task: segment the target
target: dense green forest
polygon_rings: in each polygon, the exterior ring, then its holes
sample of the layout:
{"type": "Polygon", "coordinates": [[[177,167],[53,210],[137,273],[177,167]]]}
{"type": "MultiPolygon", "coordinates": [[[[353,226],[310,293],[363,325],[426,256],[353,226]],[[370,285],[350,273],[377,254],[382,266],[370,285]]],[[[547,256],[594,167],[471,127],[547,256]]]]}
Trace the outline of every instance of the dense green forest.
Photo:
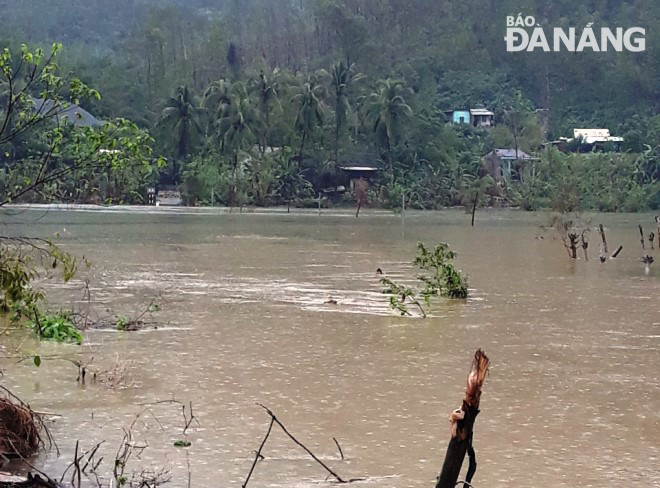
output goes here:
{"type": "MultiPolygon", "coordinates": [[[[570,209],[635,210],[660,207],[660,99],[658,26],[660,6],[655,0],[596,0],[583,2],[524,0],[215,0],[57,0],[0,0],[1,45],[19,53],[21,44],[48,46],[55,41],[65,44],[58,61],[62,73],[70,72],[102,94],[79,103],[100,119],[126,118],[153,135],[156,153],[167,159],[167,165],[146,173],[142,164],[135,175],[124,172],[119,182],[105,174],[74,174],[86,183],[69,182],[66,191],[53,192],[77,201],[142,202],[149,184],[178,185],[188,204],[266,205],[293,202],[304,205],[321,190],[346,181],[338,167],[346,163],[380,166],[379,178],[366,195],[344,196],[384,206],[398,206],[402,193],[410,205],[423,209],[476,202],[518,205],[531,209],[552,205],[570,209]],[[646,29],[645,52],[506,52],[506,15],[531,15],[544,27],[642,27],[646,29]],[[575,127],[604,128],[623,138],[622,153],[564,154],[542,143],[572,134],[575,127]],[[482,172],[481,157],[494,147],[515,147],[540,158],[538,163],[521,169],[520,181],[495,182],[482,172]],[[483,107],[494,111],[496,127],[490,130],[448,124],[447,110],[483,107]]],[[[21,175],[38,144],[24,140],[7,142],[1,154],[3,191],[21,175]]],[[[44,193],[31,199],[48,199],[44,193]]]]}

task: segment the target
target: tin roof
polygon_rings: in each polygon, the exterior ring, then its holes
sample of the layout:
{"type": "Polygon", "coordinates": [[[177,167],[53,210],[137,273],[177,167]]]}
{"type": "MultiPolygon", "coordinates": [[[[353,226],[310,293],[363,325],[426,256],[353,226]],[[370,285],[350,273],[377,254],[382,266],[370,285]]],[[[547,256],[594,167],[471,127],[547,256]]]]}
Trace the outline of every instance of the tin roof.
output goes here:
{"type": "Polygon", "coordinates": [[[488,156],[494,153],[502,159],[510,159],[514,160],[518,159],[523,160],[527,160],[536,159],[521,150],[511,149],[506,149],[498,148],[485,155],[488,156]]]}
{"type": "Polygon", "coordinates": [[[577,128],[573,130],[575,140],[576,139],[580,138],[588,144],[592,144],[598,142],[624,142],[622,137],[611,136],[609,129],[579,129],[577,128]]]}
{"type": "Polygon", "coordinates": [[[98,126],[104,123],[96,118],[84,109],[74,104],[66,102],[57,105],[53,100],[48,99],[34,98],[35,109],[42,114],[51,112],[56,117],[67,121],[75,126],[98,126]]]}
{"type": "Polygon", "coordinates": [[[470,114],[476,116],[495,116],[494,112],[481,108],[477,108],[479,109],[470,109],[470,114]]]}
{"type": "Polygon", "coordinates": [[[345,171],[374,171],[372,172],[378,171],[378,168],[374,167],[362,166],[343,166],[339,168],[345,171]]]}

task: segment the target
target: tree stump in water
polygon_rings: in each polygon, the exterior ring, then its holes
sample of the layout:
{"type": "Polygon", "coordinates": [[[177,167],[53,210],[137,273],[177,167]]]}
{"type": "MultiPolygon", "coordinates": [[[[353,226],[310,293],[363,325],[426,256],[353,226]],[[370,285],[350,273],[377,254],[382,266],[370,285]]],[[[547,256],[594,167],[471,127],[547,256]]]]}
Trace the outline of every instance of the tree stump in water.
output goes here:
{"type": "Polygon", "coordinates": [[[478,349],[474,356],[470,373],[468,377],[465,395],[461,408],[454,411],[450,417],[452,424],[451,438],[447,450],[444,462],[435,488],[452,488],[456,486],[465,455],[469,452],[470,458],[470,465],[465,481],[470,482],[476,470],[476,458],[472,445],[473,429],[476,418],[479,413],[479,405],[482,386],[489,368],[490,360],[481,349],[478,349]]]}

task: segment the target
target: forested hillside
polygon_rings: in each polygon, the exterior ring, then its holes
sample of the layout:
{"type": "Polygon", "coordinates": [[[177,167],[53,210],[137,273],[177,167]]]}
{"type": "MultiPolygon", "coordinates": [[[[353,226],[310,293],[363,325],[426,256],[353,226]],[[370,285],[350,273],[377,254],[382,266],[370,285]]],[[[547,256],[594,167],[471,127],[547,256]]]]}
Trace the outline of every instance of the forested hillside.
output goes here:
{"type": "MultiPolygon", "coordinates": [[[[254,144],[290,148],[302,166],[315,166],[307,177],[318,190],[324,161],[338,159],[339,152],[375,153],[390,170],[427,168],[418,161],[428,161],[438,177],[453,181],[424,191],[433,194],[453,188],[455,195],[438,199],[444,204],[459,203],[456,179],[477,175],[478,158],[491,148],[515,143],[527,151],[536,152],[543,141],[571,135],[574,127],[606,128],[625,139],[623,152],[654,152],[641,163],[649,180],[657,178],[657,145],[660,139],[659,24],[660,4],[654,0],[596,0],[583,2],[527,0],[153,0],[0,0],[1,43],[16,49],[23,42],[33,45],[65,44],[59,64],[101,92],[101,100],[83,102],[84,107],[101,118],[126,117],[155,134],[159,152],[184,164],[214,151],[233,163],[254,144]],[[646,28],[645,52],[506,52],[506,15],[533,15],[541,27],[618,27],[646,28]],[[250,136],[233,150],[228,150],[226,126],[238,112],[223,112],[222,90],[245,102],[241,118],[253,109],[261,112],[250,136]],[[478,107],[492,109],[499,127],[488,133],[447,128],[445,110],[478,107]],[[400,96],[401,119],[379,129],[376,102],[400,96]],[[164,112],[178,103],[178,109],[197,108],[183,143],[174,135],[176,122],[164,112]],[[302,128],[301,106],[310,110],[302,128]],[[538,119],[539,110],[547,115],[547,128],[538,119]]],[[[170,174],[172,181],[183,181],[182,164],[170,174]]],[[[395,184],[398,176],[391,173],[389,184],[395,184]]]]}

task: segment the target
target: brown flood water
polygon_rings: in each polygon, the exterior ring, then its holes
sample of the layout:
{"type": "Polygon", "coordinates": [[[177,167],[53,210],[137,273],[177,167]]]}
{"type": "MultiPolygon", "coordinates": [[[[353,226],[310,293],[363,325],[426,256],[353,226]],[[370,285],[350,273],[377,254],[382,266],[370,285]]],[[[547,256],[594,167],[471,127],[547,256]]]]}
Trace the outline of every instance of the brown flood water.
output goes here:
{"type": "MultiPolygon", "coordinates": [[[[149,213],[128,209],[120,211],[31,211],[1,218],[3,233],[49,236],[60,230],[65,247],[92,260],[92,270],[81,269],[77,280],[64,287],[48,284],[52,302],[83,307],[83,279],[88,276],[96,313],[109,309],[133,314],[155,297],[163,309],[154,316],[168,326],[143,332],[92,331],[83,347],[42,343],[14,334],[0,339],[1,356],[16,352],[89,359],[102,370],[120,361],[127,363],[132,387],[115,391],[98,384],[77,385],[75,367],[64,361],[46,361],[37,369],[30,361],[0,360],[5,376],[0,380],[38,409],[62,415],[50,426],[63,454],[41,456],[34,462],[57,473],[71,461],[76,440],[85,448],[105,438],[101,453],[111,461],[124,431],[143,403],[173,398],[192,403],[200,424],[188,432],[192,487],[240,487],[270,420],[255,402],[268,405],[294,434],[344,477],[368,477],[363,486],[414,488],[434,486],[449,436],[448,413],[459,406],[474,349],[482,347],[493,360],[474,434],[479,467],[474,482],[477,488],[523,486],[660,487],[660,262],[644,275],[637,224],[653,229],[651,215],[595,215],[592,222],[606,224],[610,248],[625,245],[620,258],[602,265],[597,261],[598,235],[591,232],[591,260],[572,262],[552,231],[542,230],[550,214],[509,211],[479,211],[475,229],[464,212],[407,213],[404,234],[399,216],[367,211],[357,220],[350,211],[316,214],[246,213],[154,209],[149,213]],[[419,240],[432,244],[446,240],[458,253],[458,266],[469,275],[471,298],[464,302],[436,302],[433,317],[426,320],[397,317],[388,311],[375,270],[380,266],[390,277],[409,278],[415,275],[409,264],[419,240]],[[347,459],[341,461],[332,437],[340,442],[347,459]]],[[[138,466],[171,468],[174,486],[187,486],[186,450],[172,447],[181,436],[182,418],[177,408],[161,404],[137,423],[135,439],[150,443],[138,466]]],[[[280,432],[274,431],[249,487],[305,487],[329,485],[324,472],[280,432]]]]}

